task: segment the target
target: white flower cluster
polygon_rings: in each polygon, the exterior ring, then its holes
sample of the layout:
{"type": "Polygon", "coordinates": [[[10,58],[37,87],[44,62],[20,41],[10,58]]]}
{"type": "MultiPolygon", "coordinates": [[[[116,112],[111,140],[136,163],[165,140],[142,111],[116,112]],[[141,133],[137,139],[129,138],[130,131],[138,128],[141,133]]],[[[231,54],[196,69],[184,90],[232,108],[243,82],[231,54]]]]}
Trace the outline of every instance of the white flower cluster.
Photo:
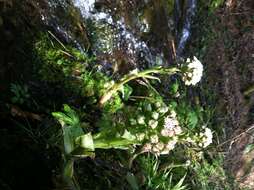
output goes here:
{"type": "Polygon", "coordinates": [[[205,148],[212,143],[213,135],[211,129],[204,127],[203,126],[204,132],[202,132],[199,134],[201,139],[201,143],[198,144],[203,147],[204,148],[205,148]]]}
{"type": "Polygon", "coordinates": [[[179,125],[176,112],[172,110],[165,104],[162,102],[158,101],[153,104],[145,104],[137,109],[137,117],[129,119],[130,126],[130,130],[134,131],[136,138],[141,144],[145,142],[144,146],[142,148],[143,152],[150,152],[156,155],[165,154],[169,154],[170,151],[175,148],[175,146],[178,141],[178,135],[182,133],[182,129],[179,125]]]}
{"type": "MultiPolygon", "coordinates": [[[[165,154],[169,154],[170,150],[174,149],[177,142],[178,142],[178,138],[177,135],[181,134],[182,130],[177,119],[176,114],[174,111],[170,111],[170,114],[166,116],[164,120],[164,124],[162,130],[160,127],[156,132],[156,133],[150,136],[148,140],[150,140],[143,147],[143,151],[146,152],[151,152],[156,155],[165,154]],[[164,140],[159,139],[164,138],[164,140]],[[168,139],[167,142],[165,139],[168,139]]],[[[153,119],[148,122],[149,126],[153,129],[157,128],[158,122],[156,119],[158,119],[159,115],[157,112],[152,112],[152,117],[153,119]]],[[[158,106],[159,111],[161,107],[162,106],[158,106]]],[[[164,109],[165,109],[166,112],[166,109],[162,107],[164,109]]],[[[167,109],[168,112],[168,107],[167,109]]]]}
{"type": "Polygon", "coordinates": [[[170,150],[172,150],[174,149],[177,142],[177,138],[176,137],[171,140],[170,140],[166,143],[159,141],[159,139],[158,135],[154,135],[152,136],[151,137],[151,142],[147,143],[143,146],[143,151],[146,152],[151,152],[156,155],[158,155],[169,154],[170,150]]]}
{"type": "Polygon", "coordinates": [[[187,72],[183,74],[183,78],[182,78],[186,86],[187,85],[195,85],[201,80],[203,72],[203,66],[201,62],[194,56],[193,60],[192,61],[188,58],[186,62],[187,62],[188,71],[187,72]]]}
{"type": "Polygon", "coordinates": [[[178,135],[182,133],[182,130],[176,117],[176,113],[173,111],[171,111],[171,114],[167,116],[164,120],[164,127],[161,131],[161,135],[165,137],[172,137],[176,135],[178,135]]]}

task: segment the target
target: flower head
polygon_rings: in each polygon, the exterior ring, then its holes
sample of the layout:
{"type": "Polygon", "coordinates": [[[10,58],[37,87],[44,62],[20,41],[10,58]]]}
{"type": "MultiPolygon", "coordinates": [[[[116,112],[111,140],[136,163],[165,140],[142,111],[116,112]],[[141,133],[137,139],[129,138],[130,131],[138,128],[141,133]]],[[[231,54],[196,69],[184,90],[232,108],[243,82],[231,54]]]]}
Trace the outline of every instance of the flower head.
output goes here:
{"type": "Polygon", "coordinates": [[[168,111],[168,107],[164,106],[158,109],[160,110],[157,110],[161,113],[166,113],[168,111]]]}
{"type": "Polygon", "coordinates": [[[201,79],[203,71],[203,66],[201,62],[194,56],[193,60],[191,62],[189,58],[187,60],[187,65],[188,63],[187,68],[188,68],[187,72],[183,74],[183,80],[186,86],[187,85],[196,85],[201,79]]]}
{"type": "Polygon", "coordinates": [[[145,124],[145,117],[143,116],[139,116],[137,119],[138,124],[143,125],[141,124],[145,124]]]}
{"type": "Polygon", "coordinates": [[[150,152],[152,148],[152,145],[150,143],[146,143],[143,147],[142,150],[145,152],[150,152]]]}
{"type": "Polygon", "coordinates": [[[158,135],[152,135],[150,138],[151,143],[155,144],[158,143],[159,139],[158,135]]]}
{"type": "Polygon", "coordinates": [[[129,120],[131,125],[136,125],[137,123],[135,119],[132,118],[129,120]]]}
{"type": "Polygon", "coordinates": [[[152,118],[156,120],[159,118],[159,113],[155,112],[152,113],[152,118]]]}
{"type": "Polygon", "coordinates": [[[170,129],[171,130],[175,128],[175,127],[179,125],[179,123],[177,119],[173,117],[169,116],[167,116],[164,121],[164,128],[166,129],[170,129]]]}
{"type": "Polygon", "coordinates": [[[212,143],[212,139],[213,137],[211,129],[207,128],[205,128],[205,130],[204,134],[202,138],[203,143],[203,147],[205,148],[212,143]]]}
{"type": "Polygon", "coordinates": [[[136,135],[138,141],[143,141],[145,138],[145,133],[140,133],[136,135]]]}
{"type": "Polygon", "coordinates": [[[176,117],[175,111],[174,113],[166,117],[164,121],[164,127],[161,131],[161,135],[165,137],[172,137],[176,135],[178,135],[182,133],[182,130],[176,117]]]}
{"type": "Polygon", "coordinates": [[[155,129],[157,127],[158,123],[158,121],[154,120],[150,120],[148,123],[149,126],[153,129],[155,129]]]}

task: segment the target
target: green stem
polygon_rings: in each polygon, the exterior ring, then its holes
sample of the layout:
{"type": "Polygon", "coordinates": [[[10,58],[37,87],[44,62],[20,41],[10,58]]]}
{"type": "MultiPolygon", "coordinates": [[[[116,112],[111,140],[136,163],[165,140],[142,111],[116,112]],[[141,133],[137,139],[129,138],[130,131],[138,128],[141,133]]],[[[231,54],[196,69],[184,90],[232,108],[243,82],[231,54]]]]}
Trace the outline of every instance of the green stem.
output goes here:
{"type": "Polygon", "coordinates": [[[249,96],[253,91],[254,93],[254,85],[253,85],[248,88],[243,92],[244,96],[249,96]]]}
{"type": "Polygon", "coordinates": [[[105,149],[115,148],[124,149],[128,149],[130,145],[137,144],[135,141],[131,141],[126,139],[120,139],[116,138],[114,139],[108,140],[100,139],[94,140],[94,146],[96,150],[96,148],[105,149]]]}
{"type": "Polygon", "coordinates": [[[174,68],[166,68],[159,67],[155,68],[142,71],[138,73],[132,74],[133,73],[125,75],[119,82],[115,84],[110,88],[109,89],[101,98],[99,102],[99,105],[102,106],[112,97],[114,93],[115,93],[120,89],[121,89],[123,85],[132,80],[139,78],[149,78],[148,75],[151,74],[174,74],[180,71],[179,69],[172,67],[174,68]]]}

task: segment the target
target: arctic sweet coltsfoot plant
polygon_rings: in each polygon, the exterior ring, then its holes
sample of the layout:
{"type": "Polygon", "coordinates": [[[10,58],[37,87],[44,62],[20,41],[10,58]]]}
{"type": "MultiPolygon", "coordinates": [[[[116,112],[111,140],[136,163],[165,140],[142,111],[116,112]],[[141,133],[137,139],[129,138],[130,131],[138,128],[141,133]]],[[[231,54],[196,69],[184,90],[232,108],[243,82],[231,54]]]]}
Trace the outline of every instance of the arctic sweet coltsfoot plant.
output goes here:
{"type": "MultiPolygon", "coordinates": [[[[180,121],[186,120],[178,112],[175,105],[171,102],[165,103],[162,96],[155,90],[150,88],[146,88],[148,96],[125,104],[122,102],[118,92],[126,95],[121,98],[127,102],[132,90],[126,94],[123,90],[128,82],[139,78],[144,79],[154,79],[160,81],[158,74],[165,74],[172,75],[176,74],[182,76],[185,85],[195,85],[201,80],[203,67],[200,61],[195,57],[191,62],[189,58],[186,63],[181,68],[173,67],[169,68],[157,67],[142,71],[135,70],[124,76],[118,82],[106,83],[101,86],[108,88],[98,95],[95,90],[90,96],[101,97],[98,102],[102,115],[98,121],[91,125],[100,129],[95,132],[91,132],[83,128],[78,114],[71,108],[67,105],[64,105],[64,112],[54,112],[53,116],[58,120],[62,127],[63,135],[64,152],[66,160],[64,175],[67,176],[72,186],[77,186],[73,177],[73,167],[74,161],[73,157],[93,156],[96,149],[131,149],[137,150],[136,155],[147,152],[151,153],[157,156],[168,154],[180,144],[185,145],[190,148],[193,147],[201,150],[209,146],[212,142],[213,135],[211,130],[207,127],[195,128],[190,128],[180,121]],[[118,97],[122,106],[112,112],[105,111],[104,107],[114,99],[118,97]]],[[[87,85],[90,89],[92,85],[87,85]]],[[[197,124],[197,121],[191,125],[197,124]]]]}
{"type": "MultiPolygon", "coordinates": [[[[107,149],[111,148],[122,149],[128,149],[139,144],[142,148],[142,152],[150,152],[157,155],[164,154],[168,154],[175,146],[179,142],[183,143],[186,142],[206,148],[212,142],[212,134],[209,128],[203,129],[192,135],[186,130],[186,126],[181,126],[179,122],[179,115],[172,105],[164,103],[163,98],[158,94],[152,93],[153,95],[147,99],[138,100],[135,104],[123,106],[121,109],[114,114],[104,113],[104,119],[106,118],[110,123],[108,127],[105,126],[107,122],[98,122],[99,123],[100,132],[95,134],[87,133],[85,134],[81,126],[77,114],[69,106],[65,105],[64,108],[65,113],[57,112],[53,113],[53,116],[61,123],[63,131],[65,154],[72,154],[76,148],[82,148],[91,153],[96,149],[107,149]]],[[[160,79],[152,74],[168,74],[170,75],[178,73],[182,75],[186,85],[195,84],[201,79],[203,68],[201,62],[194,57],[193,61],[187,60],[187,66],[182,70],[175,67],[167,68],[158,67],[138,72],[137,70],[133,71],[126,75],[118,82],[112,83],[101,97],[99,103],[100,107],[105,105],[111,97],[126,85],[127,82],[139,78],[154,79],[158,80],[160,79]]]]}
{"type": "MultiPolygon", "coordinates": [[[[73,120],[71,123],[70,119],[66,119],[65,114],[60,112],[52,113],[60,122],[63,128],[65,147],[65,151],[68,155],[75,150],[73,149],[80,147],[85,149],[89,152],[93,152],[97,148],[105,149],[114,148],[127,149],[132,146],[139,145],[143,146],[142,151],[145,152],[151,152],[157,155],[163,154],[167,154],[174,148],[178,141],[183,142],[196,142],[196,144],[202,144],[202,147],[207,147],[211,142],[212,137],[207,128],[200,136],[192,135],[194,139],[190,140],[190,136],[179,123],[178,119],[179,117],[174,108],[170,105],[165,104],[162,97],[158,94],[154,94],[150,99],[140,100],[131,106],[126,106],[122,108],[116,113],[114,115],[105,113],[104,116],[111,122],[110,127],[103,126],[107,122],[101,122],[100,126],[100,132],[95,134],[89,133],[85,134],[80,126],[78,118],[74,117],[75,113],[71,108],[66,105],[64,107],[65,112],[68,112],[67,116],[71,117],[73,120]]],[[[116,83],[112,83],[101,97],[99,101],[100,107],[105,105],[113,95],[117,93],[128,82],[140,78],[161,80],[153,74],[165,74],[172,75],[178,73],[183,76],[183,79],[186,85],[195,85],[201,79],[203,67],[200,61],[195,56],[193,61],[187,60],[187,65],[182,70],[175,67],[167,68],[157,67],[142,71],[135,70],[126,75],[116,83]]]]}

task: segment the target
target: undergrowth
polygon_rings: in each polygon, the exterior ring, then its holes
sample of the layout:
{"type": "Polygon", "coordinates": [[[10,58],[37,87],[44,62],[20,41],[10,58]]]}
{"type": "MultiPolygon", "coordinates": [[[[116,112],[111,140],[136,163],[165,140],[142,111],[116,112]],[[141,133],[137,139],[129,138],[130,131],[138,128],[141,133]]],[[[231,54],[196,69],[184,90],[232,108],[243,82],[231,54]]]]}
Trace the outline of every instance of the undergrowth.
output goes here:
{"type": "MultiPolygon", "coordinates": [[[[153,190],[181,190],[194,189],[209,190],[232,189],[232,185],[223,169],[223,157],[217,152],[216,145],[218,140],[217,135],[221,131],[214,126],[213,119],[215,115],[215,109],[213,104],[214,96],[204,83],[199,83],[191,81],[195,74],[202,75],[203,68],[199,60],[195,58],[177,63],[170,68],[156,67],[145,70],[134,70],[123,76],[118,80],[102,71],[101,66],[95,56],[89,52],[84,52],[63,44],[57,40],[49,33],[44,32],[39,35],[37,40],[34,44],[34,53],[35,58],[32,72],[38,83],[38,88],[47,91],[53,90],[50,96],[36,98],[34,94],[30,94],[32,86],[13,84],[9,87],[12,93],[11,101],[21,106],[26,105],[33,112],[35,103],[46,117],[40,120],[42,126],[51,126],[44,134],[37,135],[32,128],[28,130],[24,127],[26,132],[30,133],[37,143],[36,138],[45,141],[49,149],[57,149],[61,156],[60,160],[61,168],[57,171],[58,176],[57,180],[63,183],[63,188],[78,189],[123,189],[136,190],[140,189],[153,190]],[[162,75],[169,77],[168,92],[160,90],[162,75]],[[34,103],[29,103],[32,98],[34,103]],[[190,67],[192,63],[196,67],[190,67]]],[[[191,54],[203,58],[207,47],[216,36],[205,24],[201,30],[204,32],[191,54]]],[[[200,2],[202,9],[204,5],[209,11],[209,18],[212,17],[213,12],[223,1],[200,2]]],[[[200,12],[201,17],[205,12],[200,12]]]]}

